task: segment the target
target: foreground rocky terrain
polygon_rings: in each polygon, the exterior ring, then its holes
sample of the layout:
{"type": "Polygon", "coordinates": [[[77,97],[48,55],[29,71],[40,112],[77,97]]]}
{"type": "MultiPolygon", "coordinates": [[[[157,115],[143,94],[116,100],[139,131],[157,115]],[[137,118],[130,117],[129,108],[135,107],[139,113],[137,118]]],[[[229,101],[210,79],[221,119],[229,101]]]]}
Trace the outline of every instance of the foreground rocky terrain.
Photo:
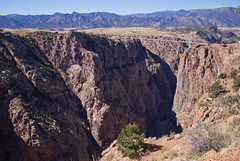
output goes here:
{"type": "MultiPolygon", "coordinates": [[[[186,48],[184,44],[167,43],[163,42],[142,40],[142,44],[147,48],[167,62],[177,77],[177,82],[176,93],[174,99],[173,110],[177,115],[177,120],[183,129],[183,133],[178,134],[172,133],[159,137],[148,137],[145,141],[149,150],[148,154],[141,157],[137,160],[149,161],[156,160],[199,160],[203,161],[208,160],[219,160],[226,161],[239,160],[240,146],[240,128],[239,124],[240,120],[240,105],[239,76],[240,70],[239,66],[240,52],[240,44],[234,44],[228,45],[214,44],[206,46],[196,46],[192,48],[186,48]],[[209,142],[211,146],[221,146],[221,144],[226,144],[219,151],[211,150],[198,153],[191,143],[190,139],[192,135],[203,136],[200,141],[204,141],[209,142]],[[225,90],[214,98],[210,97],[209,93],[209,89],[215,82],[219,82],[225,90]],[[204,129],[202,134],[199,124],[207,125],[208,129],[204,129]],[[217,135],[210,136],[212,130],[222,137],[218,140],[217,135]],[[233,88],[236,81],[238,79],[237,88],[233,88]],[[226,77],[219,77],[225,72],[226,77]],[[222,139],[225,143],[220,143],[222,139]]],[[[102,153],[102,160],[133,160],[125,157],[118,151],[116,141],[111,146],[102,153]]],[[[157,128],[165,127],[160,122],[157,128]]]]}
{"type": "MultiPolygon", "coordinates": [[[[160,136],[174,132],[179,132],[199,122],[210,121],[218,114],[225,111],[225,108],[214,113],[213,106],[208,105],[202,113],[198,103],[205,103],[207,99],[206,95],[210,86],[218,79],[218,75],[223,72],[230,73],[233,68],[238,68],[240,56],[240,44],[227,45],[213,44],[206,46],[195,46],[189,49],[186,44],[182,44],[133,39],[125,42],[118,40],[112,40],[102,36],[72,32],[62,34],[38,31],[24,36],[20,36],[9,33],[0,32],[0,75],[0,102],[1,106],[0,117],[0,127],[1,145],[0,154],[1,160],[92,160],[101,157],[101,152],[109,146],[117,137],[120,131],[129,123],[137,123],[142,133],[146,133],[148,137],[160,136]],[[211,116],[207,119],[202,119],[201,113],[211,116]]],[[[236,96],[238,92],[231,92],[236,96]]],[[[231,87],[227,88],[232,91],[231,87]]]]}
{"type": "Polygon", "coordinates": [[[102,156],[101,161],[109,161],[113,160],[120,161],[133,161],[131,160],[138,161],[170,161],[174,160],[179,161],[177,160],[187,161],[191,160],[206,161],[212,160],[227,161],[240,160],[240,155],[239,131],[239,127],[240,115],[236,116],[232,116],[225,120],[222,120],[216,124],[210,125],[224,131],[224,136],[228,137],[228,143],[226,147],[217,152],[214,150],[209,150],[208,152],[204,152],[198,156],[192,154],[192,150],[191,145],[192,146],[185,132],[181,134],[176,134],[166,135],[160,138],[149,137],[144,140],[147,145],[148,149],[148,153],[142,156],[137,159],[131,159],[128,157],[124,157],[121,152],[117,150],[118,146],[117,141],[113,142],[109,148],[102,152],[102,156]]]}

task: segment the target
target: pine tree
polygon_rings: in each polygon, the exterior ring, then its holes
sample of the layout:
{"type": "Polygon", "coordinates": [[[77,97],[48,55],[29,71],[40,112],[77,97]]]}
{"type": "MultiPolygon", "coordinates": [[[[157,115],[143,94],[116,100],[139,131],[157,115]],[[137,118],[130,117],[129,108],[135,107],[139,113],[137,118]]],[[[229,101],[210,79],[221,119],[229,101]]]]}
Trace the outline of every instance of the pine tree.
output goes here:
{"type": "Polygon", "coordinates": [[[123,128],[117,139],[118,141],[119,147],[118,145],[118,150],[122,152],[124,156],[127,156],[131,158],[135,158],[139,157],[142,148],[143,150],[145,147],[143,140],[144,140],[145,136],[142,132],[142,134],[140,134],[138,126],[134,123],[135,124],[128,124],[124,130],[123,128]]]}
{"type": "Polygon", "coordinates": [[[226,88],[221,85],[220,82],[221,81],[217,81],[209,87],[209,91],[208,94],[210,98],[216,98],[220,93],[224,93],[226,90],[226,88]]]}

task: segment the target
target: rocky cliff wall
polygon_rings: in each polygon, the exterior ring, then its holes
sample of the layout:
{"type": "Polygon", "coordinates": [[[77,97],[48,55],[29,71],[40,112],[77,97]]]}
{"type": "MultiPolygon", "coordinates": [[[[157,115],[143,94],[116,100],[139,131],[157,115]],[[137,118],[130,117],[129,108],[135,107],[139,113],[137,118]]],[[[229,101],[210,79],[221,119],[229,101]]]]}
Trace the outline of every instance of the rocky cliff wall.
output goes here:
{"type": "Polygon", "coordinates": [[[0,87],[0,115],[0,134],[1,140],[0,149],[0,160],[90,160],[100,152],[100,149],[88,130],[88,126],[83,113],[81,102],[78,97],[68,90],[62,78],[47,59],[35,46],[24,39],[7,33],[0,35],[0,64],[1,68],[0,87]]]}
{"type": "MultiPolygon", "coordinates": [[[[174,99],[174,105],[173,110],[180,114],[181,116],[178,121],[181,122],[181,118],[187,115],[191,114],[192,117],[196,116],[199,106],[199,102],[202,96],[207,93],[209,88],[217,79],[220,73],[230,73],[234,69],[239,68],[240,56],[240,45],[238,44],[226,45],[216,44],[212,44],[208,46],[201,46],[194,48],[186,50],[186,52],[180,56],[180,60],[178,68],[177,81],[177,86],[176,93],[174,99]]],[[[185,120],[182,124],[183,127],[187,127],[193,123],[190,119],[187,123],[185,120]]]]}
{"type": "MultiPolygon", "coordinates": [[[[177,82],[176,93],[174,97],[173,111],[177,113],[178,117],[178,122],[182,123],[181,122],[182,118],[190,115],[194,117],[198,108],[198,102],[204,94],[206,94],[210,85],[216,81],[219,74],[225,72],[229,74],[233,68],[238,68],[240,60],[240,44],[230,44],[226,45],[218,44],[212,44],[204,46],[196,45],[191,48],[187,48],[186,44],[174,43],[170,43],[154,41],[149,41],[143,40],[142,43],[146,48],[153,52],[168,63],[172,70],[176,74],[177,82]]],[[[188,122],[183,122],[185,128],[193,123],[189,120],[188,122]]]]}
{"type": "Polygon", "coordinates": [[[191,111],[191,110],[196,102],[202,95],[208,91],[208,88],[211,84],[217,77],[218,74],[220,74],[220,69],[223,69],[223,65],[218,52],[212,53],[221,46],[217,45],[215,49],[211,51],[212,47],[203,47],[188,49],[185,53],[180,56],[179,68],[178,73],[178,81],[177,88],[178,86],[174,102],[176,111],[182,112],[191,111]]]}
{"type": "Polygon", "coordinates": [[[179,38],[169,37],[164,37],[160,36],[158,37],[154,37],[156,38],[165,41],[151,40],[141,40],[141,42],[143,45],[145,47],[153,53],[158,56],[168,64],[175,75],[177,75],[178,67],[180,59],[180,56],[187,50],[188,46],[189,45],[185,43],[169,42],[163,42],[166,41],[185,41],[179,38]]]}
{"type": "Polygon", "coordinates": [[[176,80],[168,65],[158,57],[146,49],[141,45],[140,41],[134,40],[124,43],[115,41],[111,41],[101,37],[72,32],[68,34],[53,36],[50,42],[33,35],[32,36],[37,42],[39,47],[47,56],[56,68],[60,70],[68,86],[81,101],[85,110],[87,111],[87,116],[91,129],[92,133],[98,144],[105,148],[117,137],[122,128],[126,126],[129,122],[136,122],[140,127],[142,131],[146,133],[146,128],[156,114],[159,106],[172,101],[175,92],[176,80]]]}

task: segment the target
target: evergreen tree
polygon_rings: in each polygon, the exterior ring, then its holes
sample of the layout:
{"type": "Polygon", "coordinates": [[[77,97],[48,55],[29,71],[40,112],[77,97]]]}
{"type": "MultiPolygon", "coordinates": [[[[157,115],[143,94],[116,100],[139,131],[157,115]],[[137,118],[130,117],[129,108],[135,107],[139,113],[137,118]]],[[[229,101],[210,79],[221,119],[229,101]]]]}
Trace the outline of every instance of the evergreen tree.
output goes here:
{"type": "Polygon", "coordinates": [[[131,158],[135,158],[139,157],[141,150],[144,149],[145,146],[143,140],[145,137],[144,133],[140,134],[138,126],[134,123],[135,124],[128,124],[124,130],[123,128],[117,139],[118,141],[119,147],[118,145],[118,150],[122,152],[124,156],[127,156],[131,158]]]}
{"type": "Polygon", "coordinates": [[[209,91],[208,94],[210,98],[216,98],[220,93],[224,93],[226,90],[226,88],[221,85],[219,81],[217,81],[209,87],[209,91]]]}

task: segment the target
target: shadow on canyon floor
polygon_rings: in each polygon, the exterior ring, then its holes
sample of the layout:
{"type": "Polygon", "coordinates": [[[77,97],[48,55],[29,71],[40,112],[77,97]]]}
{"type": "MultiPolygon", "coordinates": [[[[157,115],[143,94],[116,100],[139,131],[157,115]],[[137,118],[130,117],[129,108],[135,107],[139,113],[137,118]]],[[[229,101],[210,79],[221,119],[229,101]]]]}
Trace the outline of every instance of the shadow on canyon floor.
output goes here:
{"type": "MultiPolygon", "coordinates": [[[[160,137],[167,134],[174,133],[178,133],[182,132],[182,128],[180,124],[179,126],[177,123],[176,113],[172,110],[174,97],[176,90],[177,83],[177,79],[170,67],[169,65],[158,56],[150,52],[149,54],[156,60],[160,63],[164,70],[165,71],[163,71],[170,85],[170,89],[167,91],[168,90],[161,91],[161,97],[166,99],[165,103],[161,105],[159,105],[157,113],[150,123],[147,127],[147,132],[146,136],[149,137],[160,137]]],[[[158,84],[156,85],[160,88],[158,89],[163,89],[165,88],[161,88],[162,84],[158,84]]]]}
{"type": "Polygon", "coordinates": [[[182,128],[181,125],[178,125],[176,115],[174,111],[172,111],[172,108],[173,104],[171,103],[172,104],[167,104],[159,107],[158,112],[151,122],[147,129],[147,137],[160,137],[167,134],[168,135],[171,133],[178,133],[182,132],[182,128]]]}
{"type": "Polygon", "coordinates": [[[164,146],[160,146],[158,145],[145,143],[145,144],[147,147],[147,148],[150,152],[154,152],[162,149],[163,147],[164,146]]]}

